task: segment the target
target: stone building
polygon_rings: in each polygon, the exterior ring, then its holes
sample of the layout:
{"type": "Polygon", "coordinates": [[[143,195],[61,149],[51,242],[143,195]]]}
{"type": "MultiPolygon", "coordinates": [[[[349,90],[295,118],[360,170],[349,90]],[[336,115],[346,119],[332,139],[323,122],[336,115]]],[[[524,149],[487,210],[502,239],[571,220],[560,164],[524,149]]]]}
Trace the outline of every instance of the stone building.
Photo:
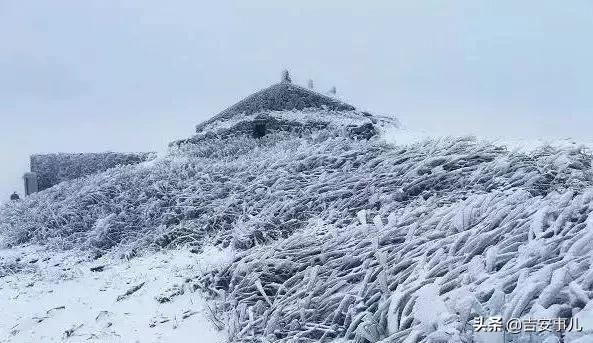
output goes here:
{"type": "Polygon", "coordinates": [[[97,173],[119,166],[136,164],[156,158],[156,153],[125,153],[105,152],[103,153],[68,153],[38,154],[30,156],[30,172],[24,174],[25,194],[28,195],[49,188],[61,182],[78,178],[97,173]]]}
{"type": "Polygon", "coordinates": [[[377,133],[377,127],[386,123],[397,125],[397,120],[392,118],[375,116],[363,111],[334,97],[319,93],[310,88],[302,87],[293,83],[286,70],[282,75],[280,82],[272,85],[249,96],[224,110],[218,114],[196,126],[196,134],[190,138],[173,142],[171,146],[181,146],[188,143],[198,143],[204,139],[217,138],[241,135],[247,135],[256,138],[261,138],[270,133],[279,131],[308,132],[326,128],[333,124],[341,125],[354,138],[360,138],[369,139],[377,133]]]}

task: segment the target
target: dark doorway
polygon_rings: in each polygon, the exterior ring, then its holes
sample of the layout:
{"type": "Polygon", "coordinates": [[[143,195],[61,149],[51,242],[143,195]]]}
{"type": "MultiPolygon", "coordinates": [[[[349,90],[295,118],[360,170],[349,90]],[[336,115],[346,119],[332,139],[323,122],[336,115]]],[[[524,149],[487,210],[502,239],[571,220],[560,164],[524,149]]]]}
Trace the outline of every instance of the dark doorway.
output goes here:
{"type": "Polygon", "coordinates": [[[254,138],[260,138],[265,136],[266,134],[266,127],[265,122],[255,122],[253,128],[253,133],[252,133],[254,138]]]}

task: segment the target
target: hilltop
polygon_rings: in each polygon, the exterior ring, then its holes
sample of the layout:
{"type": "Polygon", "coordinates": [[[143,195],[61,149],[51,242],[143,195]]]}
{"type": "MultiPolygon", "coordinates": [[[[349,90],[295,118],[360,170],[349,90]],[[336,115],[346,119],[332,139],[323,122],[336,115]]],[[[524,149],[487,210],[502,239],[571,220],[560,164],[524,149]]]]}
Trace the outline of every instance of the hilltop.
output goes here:
{"type": "MultiPolygon", "coordinates": [[[[117,167],[98,174],[64,182],[0,209],[0,237],[2,245],[15,251],[31,245],[70,254],[93,265],[148,258],[172,251],[226,250],[231,257],[199,271],[178,270],[184,280],[169,290],[168,303],[177,304],[176,297],[195,291],[210,300],[213,324],[223,324],[230,341],[243,342],[352,340],[358,342],[447,342],[496,341],[502,334],[473,333],[472,321],[475,316],[554,318],[580,318],[583,326],[593,314],[593,273],[591,253],[593,238],[593,176],[591,152],[584,146],[544,147],[522,152],[470,137],[428,139],[398,146],[385,141],[386,128],[397,126],[397,121],[361,112],[349,107],[307,106],[300,108],[259,108],[242,104],[199,126],[195,136],[173,143],[167,155],[136,165],[117,167]],[[264,122],[264,135],[252,134],[264,122]]],[[[0,277],[40,273],[51,266],[7,256],[0,261],[0,277]]],[[[547,332],[512,336],[512,340],[529,339],[552,342],[559,336],[568,343],[584,334],[547,332]]],[[[133,281],[151,284],[150,278],[133,281]]],[[[129,298],[145,296],[131,292],[129,298]]]]}

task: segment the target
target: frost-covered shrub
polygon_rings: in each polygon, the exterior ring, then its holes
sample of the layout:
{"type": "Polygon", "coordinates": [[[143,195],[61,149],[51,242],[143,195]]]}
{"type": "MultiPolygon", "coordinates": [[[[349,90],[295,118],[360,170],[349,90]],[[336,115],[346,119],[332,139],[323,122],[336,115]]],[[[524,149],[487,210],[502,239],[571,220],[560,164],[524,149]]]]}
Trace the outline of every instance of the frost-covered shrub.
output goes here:
{"type": "MultiPolygon", "coordinates": [[[[200,278],[198,286],[219,300],[229,323],[227,327],[233,341],[302,341],[319,342],[341,337],[358,342],[478,342],[472,326],[473,317],[534,318],[568,318],[593,305],[593,187],[582,191],[551,192],[544,196],[535,196],[524,190],[498,191],[471,196],[444,206],[435,198],[417,199],[394,211],[381,206],[374,216],[366,212],[359,213],[360,220],[342,228],[316,221],[285,239],[247,250],[232,263],[200,278]]],[[[531,341],[541,342],[558,334],[550,332],[507,335],[507,342],[531,341]]]]}
{"type": "Polygon", "coordinates": [[[310,219],[318,218],[341,227],[351,224],[360,210],[396,210],[419,198],[426,199],[434,197],[439,204],[453,203],[470,195],[498,191],[522,189],[533,195],[544,195],[554,190],[580,190],[591,184],[590,154],[578,149],[546,149],[530,154],[509,152],[503,148],[470,138],[452,138],[426,141],[411,145],[391,146],[379,140],[352,140],[338,131],[326,131],[308,135],[274,134],[257,140],[249,137],[222,138],[176,149],[167,157],[142,165],[117,167],[101,173],[63,183],[14,203],[9,203],[0,209],[0,226],[2,243],[10,245],[33,241],[66,249],[75,248],[107,250],[122,245],[142,248],[167,246],[169,242],[180,242],[174,235],[187,235],[187,230],[214,237],[221,243],[247,247],[290,235],[294,231],[305,226],[310,219]],[[251,235],[232,233],[239,223],[249,223],[251,235]]]}

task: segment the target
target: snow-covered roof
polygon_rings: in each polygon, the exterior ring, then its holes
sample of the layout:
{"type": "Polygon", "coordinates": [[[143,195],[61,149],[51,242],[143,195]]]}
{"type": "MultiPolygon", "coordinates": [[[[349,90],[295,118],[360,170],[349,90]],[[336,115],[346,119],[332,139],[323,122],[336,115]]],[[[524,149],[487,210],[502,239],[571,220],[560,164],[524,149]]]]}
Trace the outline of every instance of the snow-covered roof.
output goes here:
{"type": "Polygon", "coordinates": [[[196,132],[201,132],[212,123],[220,121],[227,121],[231,118],[240,115],[244,116],[262,112],[279,111],[311,109],[313,108],[337,111],[355,111],[355,107],[332,97],[299,86],[286,81],[282,81],[267,88],[259,91],[249,96],[221,112],[212,118],[200,124],[196,128],[196,132]]]}

